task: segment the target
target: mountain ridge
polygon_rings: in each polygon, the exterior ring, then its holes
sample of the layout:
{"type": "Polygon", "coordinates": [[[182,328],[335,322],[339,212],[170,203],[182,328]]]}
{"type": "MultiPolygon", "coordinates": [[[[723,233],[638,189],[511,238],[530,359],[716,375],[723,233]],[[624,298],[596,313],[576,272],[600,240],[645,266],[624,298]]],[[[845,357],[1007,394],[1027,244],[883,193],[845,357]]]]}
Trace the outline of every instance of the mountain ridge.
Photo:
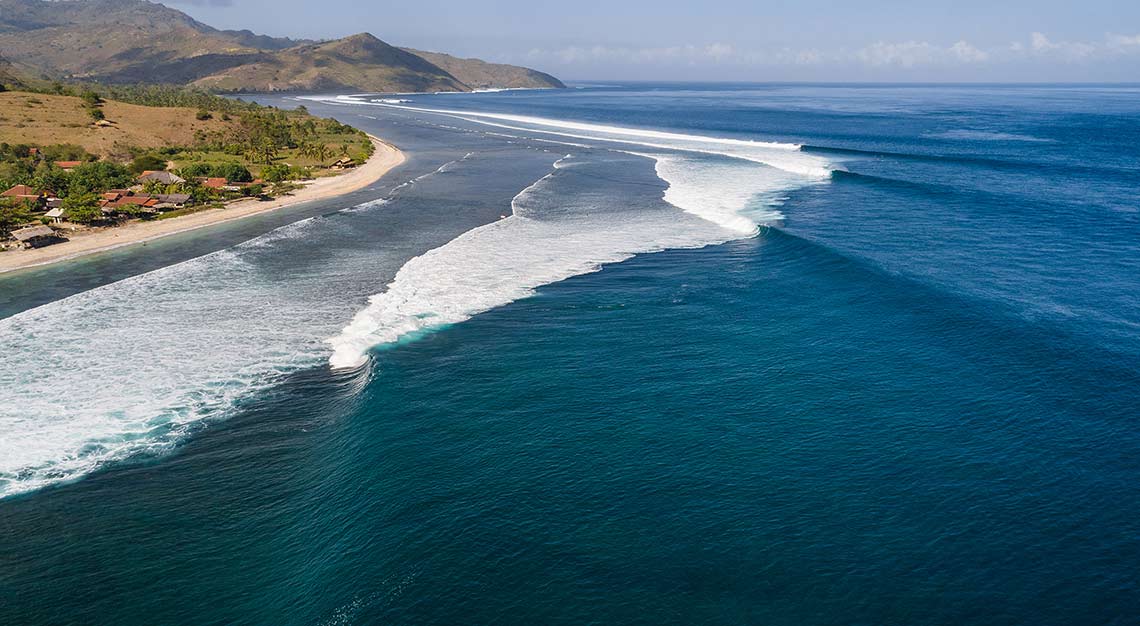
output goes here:
{"type": "Polygon", "coordinates": [[[559,88],[565,86],[553,76],[532,69],[392,46],[367,32],[325,42],[261,35],[248,30],[219,30],[173,8],[146,0],[0,0],[0,54],[21,68],[28,68],[45,78],[101,82],[114,84],[137,83],[185,84],[221,92],[297,92],[345,89],[374,92],[468,91],[485,88],[559,88]]]}

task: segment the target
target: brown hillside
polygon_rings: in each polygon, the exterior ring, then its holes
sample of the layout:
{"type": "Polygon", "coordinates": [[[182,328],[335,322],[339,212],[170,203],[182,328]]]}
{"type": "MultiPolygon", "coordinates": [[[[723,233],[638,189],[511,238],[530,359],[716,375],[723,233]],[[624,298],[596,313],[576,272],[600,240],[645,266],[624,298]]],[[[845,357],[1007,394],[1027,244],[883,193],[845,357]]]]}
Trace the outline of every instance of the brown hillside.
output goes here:
{"type": "Polygon", "coordinates": [[[195,118],[196,110],[187,108],[157,108],[107,101],[102,107],[107,119],[114,124],[110,127],[96,127],[82,100],[76,97],[48,95],[22,92],[0,92],[0,142],[44,145],[66,143],[82,145],[88,152],[103,156],[121,154],[126,146],[152,147],[193,144],[195,130],[222,131],[236,124],[215,119],[200,121],[195,118]]]}

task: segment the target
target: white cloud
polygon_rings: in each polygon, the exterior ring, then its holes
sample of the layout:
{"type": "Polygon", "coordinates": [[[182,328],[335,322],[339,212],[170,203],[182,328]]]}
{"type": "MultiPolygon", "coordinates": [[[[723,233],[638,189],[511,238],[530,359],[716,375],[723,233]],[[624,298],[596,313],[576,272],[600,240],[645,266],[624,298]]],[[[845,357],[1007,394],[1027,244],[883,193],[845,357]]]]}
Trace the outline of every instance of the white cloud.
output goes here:
{"type": "Polygon", "coordinates": [[[930,63],[934,60],[936,53],[935,47],[926,42],[911,41],[900,43],[888,43],[879,41],[864,48],[857,53],[857,58],[866,64],[873,66],[886,66],[893,65],[907,68],[930,63]]]}
{"type": "Polygon", "coordinates": [[[531,62],[552,62],[567,65],[622,64],[666,67],[675,66],[695,67],[717,65],[742,67],[781,66],[862,66],[870,68],[913,68],[993,65],[1018,61],[1087,63],[1140,54],[1140,35],[1107,34],[1102,41],[1077,41],[1055,40],[1040,32],[1032,32],[1027,39],[987,48],[962,40],[947,46],[918,40],[896,42],[878,41],[859,49],[796,49],[787,47],[779,49],[741,49],[724,42],[654,47],[574,46],[557,49],[533,49],[526,58],[531,62]]]}
{"type": "Polygon", "coordinates": [[[1041,55],[1053,55],[1069,61],[1077,61],[1087,59],[1094,56],[1103,51],[1104,45],[1095,43],[1059,41],[1054,42],[1041,32],[1033,32],[1030,37],[1030,47],[1034,54],[1041,55]]]}
{"type": "Polygon", "coordinates": [[[989,59],[989,53],[981,50],[963,40],[956,43],[950,48],[950,52],[959,60],[966,63],[979,63],[984,62],[989,59]]]}

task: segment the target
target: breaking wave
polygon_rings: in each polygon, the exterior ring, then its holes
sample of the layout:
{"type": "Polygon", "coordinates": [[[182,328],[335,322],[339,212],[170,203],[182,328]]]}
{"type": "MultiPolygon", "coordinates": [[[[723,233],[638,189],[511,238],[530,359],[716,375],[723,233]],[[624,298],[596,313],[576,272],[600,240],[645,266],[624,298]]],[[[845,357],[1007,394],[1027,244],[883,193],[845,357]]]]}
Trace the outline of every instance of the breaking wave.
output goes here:
{"type": "Polygon", "coordinates": [[[0,320],[0,348],[7,355],[0,382],[0,498],[73,479],[112,462],[168,449],[201,424],[224,416],[252,392],[275,385],[292,372],[324,364],[343,369],[364,364],[370,350],[532,295],[535,289],[642,253],[703,246],[755,235],[759,226],[782,218],[779,207],[790,190],[827,180],[831,168],[823,156],[802,153],[798,146],[481,113],[452,112],[453,117],[511,129],[510,142],[489,131],[485,140],[530,147],[558,143],[574,152],[551,161],[551,171],[515,196],[507,215],[407,261],[379,294],[373,276],[394,274],[355,231],[372,210],[384,210],[430,177],[448,172],[475,156],[474,151],[393,188],[388,196],[344,210],[350,219],[309,218],[229,249],[92,290],[0,320]],[[317,238],[323,242],[354,241],[353,246],[312,245],[317,238]]]}

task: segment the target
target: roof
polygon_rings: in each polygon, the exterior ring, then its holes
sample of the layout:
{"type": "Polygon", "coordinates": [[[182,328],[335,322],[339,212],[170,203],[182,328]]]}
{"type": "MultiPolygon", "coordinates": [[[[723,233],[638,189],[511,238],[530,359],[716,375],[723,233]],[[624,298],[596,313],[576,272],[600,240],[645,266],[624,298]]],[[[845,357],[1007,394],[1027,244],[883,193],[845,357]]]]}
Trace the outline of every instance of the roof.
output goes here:
{"type": "Polygon", "coordinates": [[[69,169],[77,167],[83,164],[83,161],[56,161],[55,164],[58,167],[65,169],[69,169]]]}
{"type": "Polygon", "coordinates": [[[0,194],[0,196],[11,197],[31,197],[38,198],[40,194],[38,191],[27,185],[22,184],[16,185],[0,194]]]}
{"type": "Polygon", "coordinates": [[[182,204],[188,202],[192,197],[188,194],[155,194],[154,198],[162,202],[177,204],[182,204]]]}
{"type": "Polygon", "coordinates": [[[55,237],[55,231],[48,226],[40,225],[12,231],[12,237],[22,242],[41,237],[55,237]]]}
{"type": "Polygon", "coordinates": [[[109,203],[109,206],[119,207],[128,205],[149,206],[153,206],[159,202],[157,200],[148,195],[129,195],[120,197],[116,201],[109,203]]]}
{"type": "Polygon", "coordinates": [[[186,180],[171,172],[165,171],[145,171],[136,179],[141,182],[150,181],[155,181],[167,184],[183,183],[186,180]]]}
{"type": "Polygon", "coordinates": [[[64,214],[64,210],[60,207],[55,207],[57,208],[53,208],[44,215],[49,218],[62,218],[64,214]]]}

